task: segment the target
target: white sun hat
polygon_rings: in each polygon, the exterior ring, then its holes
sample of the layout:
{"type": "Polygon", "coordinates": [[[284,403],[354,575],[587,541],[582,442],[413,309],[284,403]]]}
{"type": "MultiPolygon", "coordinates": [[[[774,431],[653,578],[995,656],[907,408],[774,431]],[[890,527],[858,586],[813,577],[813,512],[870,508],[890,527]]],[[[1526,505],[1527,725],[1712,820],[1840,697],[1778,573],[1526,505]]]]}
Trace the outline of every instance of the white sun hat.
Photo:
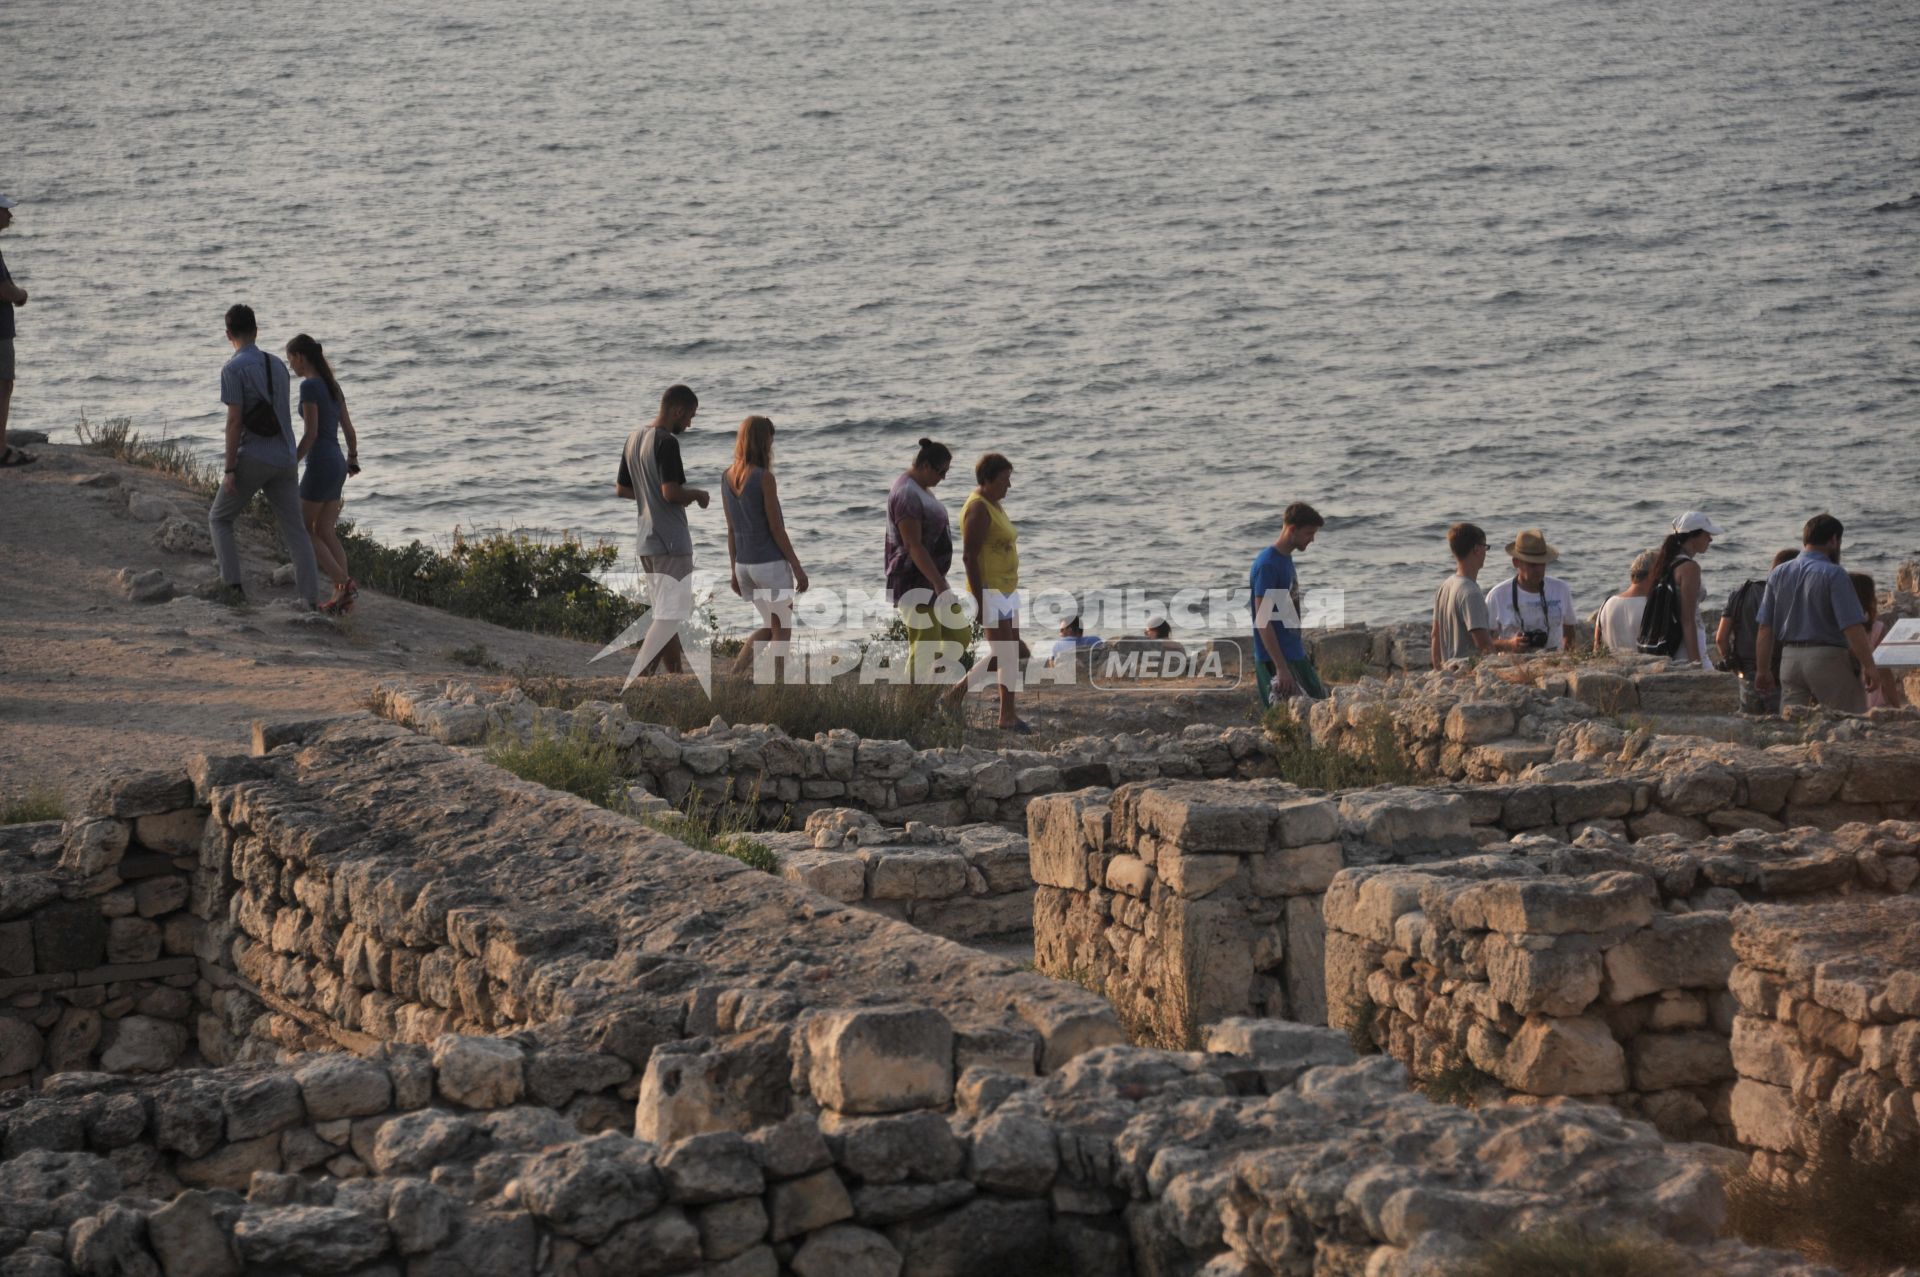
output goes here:
{"type": "Polygon", "coordinates": [[[1690,511],[1683,514],[1672,523],[1673,533],[1685,535],[1704,531],[1715,536],[1723,535],[1723,529],[1705,514],[1697,511],[1690,511]]]}

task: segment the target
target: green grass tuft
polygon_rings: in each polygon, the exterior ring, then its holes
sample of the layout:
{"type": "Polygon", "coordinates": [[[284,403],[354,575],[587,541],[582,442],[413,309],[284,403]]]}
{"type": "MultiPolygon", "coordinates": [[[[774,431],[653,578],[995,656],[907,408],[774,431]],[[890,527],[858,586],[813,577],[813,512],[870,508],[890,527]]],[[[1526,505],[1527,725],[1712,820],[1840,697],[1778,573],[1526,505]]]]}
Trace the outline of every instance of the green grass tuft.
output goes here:
{"type": "Polygon", "coordinates": [[[681,810],[656,814],[645,819],[650,826],[696,849],[730,857],[753,869],[776,874],[780,872],[780,859],[767,844],[751,836],[758,826],[758,801],[731,802],[708,807],[701,802],[699,792],[690,793],[681,810]]]}
{"type": "Polygon", "coordinates": [[[0,807],[0,825],[12,825],[62,820],[66,818],[66,802],[62,790],[50,785],[40,784],[29,787],[22,796],[0,807]]]}
{"type": "Polygon", "coordinates": [[[1273,706],[1263,718],[1267,749],[1284,779],[1303,787],[1333,791],[1382,784],[1406,785],[1418,783],[1417,773],[1394,731],[1391,715],[1382,706],[1366,717],[1362,750],[1352,753],[1313,742],[1307,726],[1293,712],[1290,705],[1283,703],[1273,706]]]}
{"type": "Polygon", "coordinates": [[[525,780],[570,794],[610,809],[624,809],[627,784],[617,746],[610,739],[597,739],[579,728],[564,738],[538,726],[525,741],[505,733],[495,733],[484,748],[487,760],[525,780]]]}
{"type": "Polygon", "coordinates": [[[476,641],[472,644],[449,649],[445,654],[448,660],[472,668],[495,672],[502,668],[499,662],[493,658],[485,642],[476,641]]]}

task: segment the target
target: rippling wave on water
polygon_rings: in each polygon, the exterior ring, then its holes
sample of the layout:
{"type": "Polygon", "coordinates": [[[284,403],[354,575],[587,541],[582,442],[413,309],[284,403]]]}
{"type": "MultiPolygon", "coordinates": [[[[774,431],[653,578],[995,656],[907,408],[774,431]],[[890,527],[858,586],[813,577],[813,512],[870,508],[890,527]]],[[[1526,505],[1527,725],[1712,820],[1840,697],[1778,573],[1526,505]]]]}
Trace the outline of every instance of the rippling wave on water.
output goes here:
{"type": "MultiPolygon", "coordinates": [[[[702,393],[688,468],[716,481],[741,415],[772,415],[794,542],[820,585],[876,584],[883,491],[923,433],[948,441],[961,461],[943,494],[957,511],[973,456],[992,448],[1013,457],[1024,576],[1032,586],[1240,584],[1286,501],[1311,499],[1331,523],[1300,564],[1307,584],[1344,586],[1354,618],[1418,615],[1447,566],[1443,528],[1470,517],[1503,542],[1520,526],[1544,525],[1583,606],[1596,605],[1679,510],[1705,508],[1732,530],[1707,560],[1716,593],[1761,568],[1808,514],[1829,506],[1847,521],[1850,559],[1882,573],[1920,548],[1916,246],[1920,241],[1920,9],[1899,0],[1437,6],[1412,0],[1196,1],[1184,5],[468,3],[454,19],[358,0],[311,7],[11,0],[0,12],[2,189],[24,201],[0,247],[36,300],[22,312],[15,423],[63,430],[84,410],[215,444],[224,306],[250,300],[271,343],[308,330],[333,354],[366,438],[348,515],[385,538],[444,536],[453,525],[567,527],[632,543],[632,509],[611,497],[620,442],[674,380],[702,393]]],[[[725,555],[719,502],[694,520],[704,563],[725,555]]]]}

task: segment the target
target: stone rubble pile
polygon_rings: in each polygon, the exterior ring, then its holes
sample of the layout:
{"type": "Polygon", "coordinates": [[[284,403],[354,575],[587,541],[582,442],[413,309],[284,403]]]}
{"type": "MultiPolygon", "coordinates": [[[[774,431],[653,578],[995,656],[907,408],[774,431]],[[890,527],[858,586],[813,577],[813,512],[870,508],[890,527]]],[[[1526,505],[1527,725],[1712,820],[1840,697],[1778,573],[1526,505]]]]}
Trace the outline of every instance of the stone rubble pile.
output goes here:
{"type": "Polygon", "coordinates": [[[1785,1256],[1718,1241],[1725,1197],[1710,1167],[1605,1109],[1470,1112],[1414,1097],[1393,1062],[1355,1063],[1337,1035],[1261,1021],[1217,1025],[1203,1054],[1101,1047],[1043,1080],[977,1067],[954,1077],[937,1013],[905,1008],[824,1013],[805,1027],[803,1069],[818,1102],[750,1131],[712,1130],[660,1141],[614,1131],[585,1135],[552,1110],[522,1101],[508,1056],[493,1041],[452,1037],[373,1060],[337,1055],[300,1058],[287,1069],[194,1070],[139,1083],[77,1074],[0,1106],[7,1160],[0,1164],[0,1264],[11,1274],[196,1274],[358,1273],[416,1277],[599,1277],[674,1273],[718,1277],[942,1277],[1054,1271],[1077,1277],[1358,1273],[1387,1277],[1440,1277],[1505,1233],[1557,1225],[1668,1241],[1678,1262],[1730,1277],[1822,1273],[1785,1256]]]}

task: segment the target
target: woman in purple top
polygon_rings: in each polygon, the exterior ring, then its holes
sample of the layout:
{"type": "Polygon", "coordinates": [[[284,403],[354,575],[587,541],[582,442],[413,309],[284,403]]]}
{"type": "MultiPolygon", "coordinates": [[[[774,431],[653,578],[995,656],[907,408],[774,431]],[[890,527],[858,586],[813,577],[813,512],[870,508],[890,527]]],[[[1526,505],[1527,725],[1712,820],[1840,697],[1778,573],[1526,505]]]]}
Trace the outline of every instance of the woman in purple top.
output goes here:
{"type": "Polygon", "coordinates": [[[335,533],[346,478],[358,473],[357,438],[340,388],[319,341],[302,332],[286,346],[287,361],[294,374],[302,377],[298,404],[305,429],[296,453],[307,463],[299,488],[303,515],[319,568],[334,582],[335,596],[320,609],[335,614],[351,610],[357,595],[357,583],[351,579],[343,546],[335,533]],[[347,451],[342,455],[338,433],[346,435],[347,451]]]}
{"type": "Polygon", "coordinates": [[[948,474],[952,453],[944,444],[922,437],[913,465],[894,481],[888,498],[885,562],[887,588],[908,629],[908,668],[914,682],[928,681],[935,661],[944,656],[954,662],[954,672],[971,636],[971,626],[954,610],[958,605],[946,577],[954,553],[948,510],[930,491],[948,474]]]}

